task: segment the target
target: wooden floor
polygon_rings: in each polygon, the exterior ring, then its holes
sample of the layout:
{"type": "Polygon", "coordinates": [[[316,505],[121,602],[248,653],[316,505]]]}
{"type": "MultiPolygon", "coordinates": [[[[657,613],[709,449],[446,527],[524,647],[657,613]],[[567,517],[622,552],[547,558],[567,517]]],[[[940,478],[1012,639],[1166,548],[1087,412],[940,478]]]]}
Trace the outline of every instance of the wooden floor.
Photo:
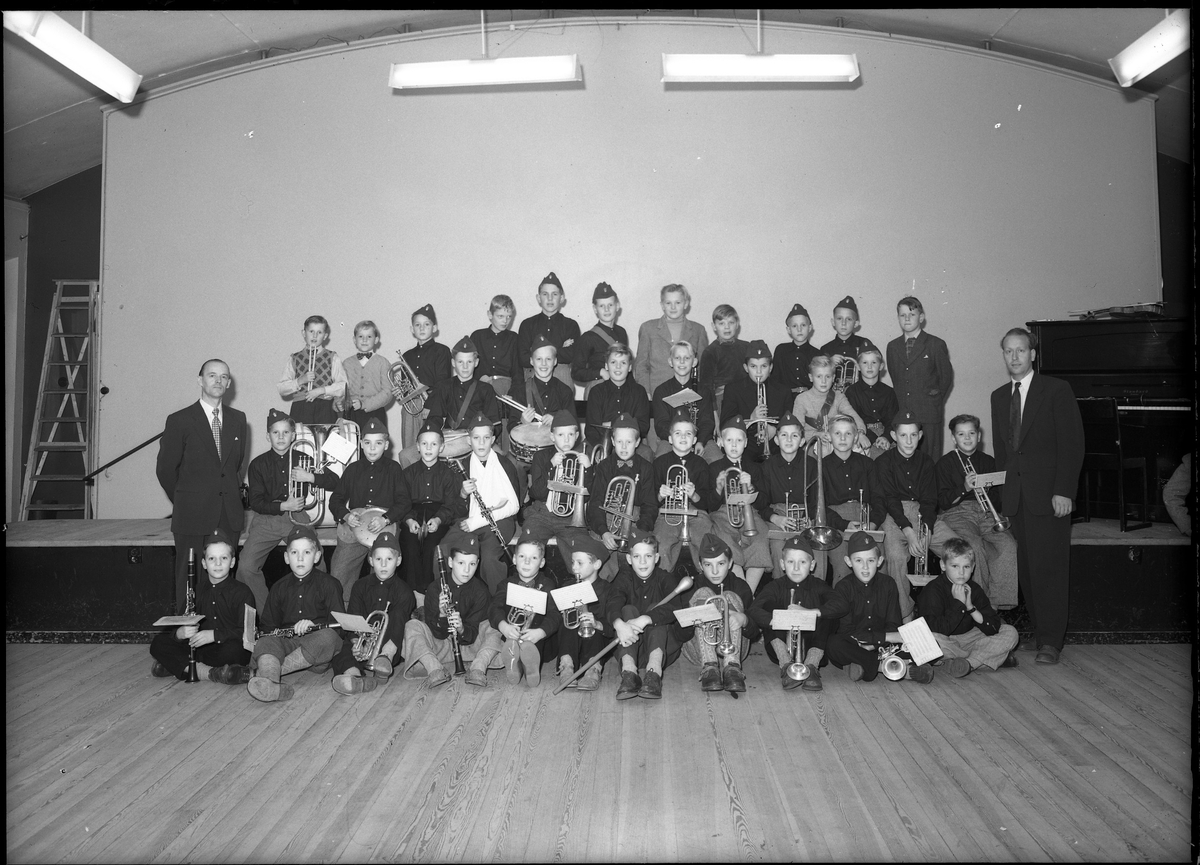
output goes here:
{"type": "Polygon", "coordinates": [[[134,645],[8,645],[6,665],[6,819],[8,861],[335,861],[956,860],[1192,860],[1192,647],[1181,645],[1068,646],[1058,667],[1035,666],[1027,653],[1018,669],[954,680],[940,673],[933,683],[851,683],[842,671],[826,669],[824,693],[781,692],[776,672],[759,651],[748,660],[749,691],[741,699],[700,693],[692,667],[668,669],[664,700],[617,702],[611,664],[599,692],[551,694],[551,688],[510,687],[493,671],[486,691],[456,681],[433,692],[397,678],[368,696],[340,697],[329,686],[330,674],[297,673],[295,698],[284,704],[259,704],[242,688],[151,679],[147,647],[134,645]]]}

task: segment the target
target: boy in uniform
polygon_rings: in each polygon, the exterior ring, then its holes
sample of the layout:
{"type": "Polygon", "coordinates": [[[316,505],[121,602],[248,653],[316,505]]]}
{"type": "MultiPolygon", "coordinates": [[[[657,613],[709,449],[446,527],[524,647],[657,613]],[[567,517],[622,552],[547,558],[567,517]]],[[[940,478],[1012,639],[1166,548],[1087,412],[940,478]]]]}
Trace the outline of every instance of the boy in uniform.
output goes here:
{"type": "Polygon", "coordinates": [[[480,561],[478,541],[471,535],[462,534],[447,540],[442,546],[448,548],[446,589],[449,603],[444,616],[441,603],[441,577],[436,575],[425,591],[424,620],[411,619],[405,624],[403,654],[406,661],[405,678],[426,677],[426,688],[435,688],[451,680],[443,664],[452,663],[453,653],[450,630],[455,632],[464,664],[470,665],[466,675],[467,684],[486,687],[486,671],[500,650],[500,634],[490,627],[488,616],[491,598],[485,585],[474,577],[480,561]]]}
{"type": "Polygon", "coordinates": [[[859,327],[859,311],[852,296],[848,295],[834,306],[831,324],[835,331],[835,337],[818,349],[820,354],[830,357],[836,370],[848,361],[857,361],[857,355],[865,346],[870,345],[870,341],[856,333],[859,327]]]}
{"type": "MultiPolygon", "coordinates": [[[[539,423],[549,427],[556,412],[566,409],[574,419],[575,405],[575,393],[573,388],[565,384],[554,374],[557,362],[557,348],[540,332],[534,338],[530,354],[533,376],[520,381],[512,391],[513,398],[527,408],[519,415],[514,408],[505,404],[502,410],[509,426],[505,435],[511,435],[511,427],[521,424],[539,423]]],[[[532,463],[516,457],[509,448],[508,452],[521,470],[518,475],[523,478],[526,471],[530,470],[532,463]]]]}
{"type": "MultiPolygon", "coordinates": [[[[613,591],[608,582],[596,579],[609,552],[604,545],[590,537],[576,539],[570,551],[571,568],[577,583],[589,583],[596,593],[597,601],[584,607],[578,614],[578,627],[572,628],[560,627],[558,634],[558,676],[567,679],[574,675],[576,668],[591,658],[611,640],[612,624],[605,616],[613,591]],[[585,626],[594,627],[594,634],[589,637],[580,636],[580,629],[585,626]]],[[[567,686],[590,691],[597,690],[601,681],[603,660],[594,665],[577,681],[567,686]]]]}
{"type": "Polygon", "coordinates": [[[506,395],[510,392],[514,379],[521,371],[518,334],[510,329],[515,315],[515,305],[509,296],[500,293],[491,299],[488,311],[489,327],[477,329],[470,334],[470,339],[479,351],[481,361],[475,373],[481,380],[490,384],[497,395],[506,395]]]}
{"type": "Polygon", "coordinates": [[[720,304],[713,311],[713,330],[717,340],[704,349],[699,361],[698,378],[702,391],[711,401],[718,416],[720,416],[725,387],[728,383],[741,376],[750,344],[740,338],[740,319],[735,308],[727,304],[720,304]]]}
{"type": "MultiPolygon", "coordinates": [[[[663,550],[663,566],[668,573],[674,570],[682,545],[682,523],[671,526],[670,522],[688,520],[689,536],[700,536],[713,530],[709,513],[720,503],[708,463],[694,453],[696,435],[695,426],[686,411],[679,409],[675,413],[669,428],[671,451],[653,461],[653,477],[659,503],[659,513],[654,530],[659,550],[663,550]],[[683,507],[696,511],[695,515],[670,517],[661,512],[676,491],[668,483],[674,466],[682,466],[686,471],[686,480],[682,486],[683,507]]],[[[699,562],[695,548],[689,548],[693,563],[698,573],[699,562]]]]}
{"type": "Polygon", "coordinates": [[[809,314],[804,306],[797,302],[785,318],[785,325],[790,341],[778,344],[774,350],[772,366],[772,379],[786,388],[794,396],[811,387],[811,381],[809,377],[809,363],[821,352],[809,343],[814,331],[809,314]]]}
{"type": "Polygon", "coordinates": [[[542,665],[553,652],[549,645],[549,638],[558,633],[561,625],[561,616],[548,592],[558,587],[553,576],[545,569],[544,544],[525,529],[514,551],[515,566],[509,571],[507,579],[492,596],[489,618],[492,628],[497,630],[504,640],[499,654],[510,684],[517,685],[523,677],[530,686],[537,686],[540,682],[542,665]],[[507,602],[507,588],[511,584],[547,593],[545,614],[531,614],[526,622],[521,628],[509,621],[510,608],[507,602]]]}
{"type": "Polygon", "coordinates": [[[586,473],[591,463],[586,454],[578,451],[579,426],[573,414],[564,408],[554,412],[552,423],[553,447],[545,449],[535,455],[532,465],[530,492],[531,501],[525,512],[524,528],[532,540],[543,545],[551,538],[555,538],[565,562],[567,558],[567,546],[575,536],[587,533],[585,528],[572,526],[575,498],[569,493],[551,491],[548,486],[569,453],[577,462],[574,485],[586,488],[586,473]],[[566,516],[550,512],[550,497],[569,503],[566,516]]]}
{"type": "MultiPolygon", "coordinates": [[[[816,499],[817,467],[815,459],[807,454],[798,459],[803,434],[800,421],[788,411],[779,418],[776,437],[777,449],[762,466],[765,480],[765,495],[760,494],[755,503],[760,515],[780,532],[798,533],[803,529],[787,515],[786,511],[799,509],[806,511],[810,520],[815,516],[816,499]]],[[[784,542],[788,537],[774,537],[769,540],[771,560],[775,562],[782,560],[784,542]]]]}
{"type": "Polygon", "coordinates": [[[910,412],[929,434],[923,437],[921,448],[934,462],[942,456],[943,436],[941,430],[944,402],[952,384],[953,372],[945,341],[924,331],[926,317],[921,303],[916,297],[909,296],[900,300],[896,307],[902,335],[887,343],[886,359],[901,412],[910,412]]]}
{"type": "Polygon", "coordinates": [[[337,544],[331,560],[332,575],[343,587],[343,602],[348,603],[353,583],[357,579],[368,550],[357,538],[355,530],[363,525],[373,535],[387,528],[394,533],[396,520],[410,511],[411,505],[405,494],[400,465],[386,456],[389,439],[386,427],[373,417],[367,424],[360,438],[362,457],[346,467],[330,499],[330,510],[337,523],[337,544]],[[386,513],[363,520],[357,511],[363,508],[382,508],[386,513]]]}
{"type": "Polygon", "coordinates": [[[831,423],[832,454],[822,459],[822,473],[826,504],[825,518],[828,525],[842,533],[842,544],[826,553],[817,551],[820,579],[824,579],[826,556],[832,565],[832,586],[850,573],[845,563],[847,538],[855,531],[872,531],[877,520],[883,518],[878,515],[864,523],[861,511],[864,505],[869,510],[872,500],[870,480],[874,465],[870,458],[853,450],[857,432],[854,419],[844,416],[836,416],[831,423]]]}
{"type": "Polygon", "coordinates": [[[678,638],[683,644],[681,652],[685,660],[702,668],[698,679],[704,692],[726,691],[742,694],[746,689],[742,661],[749,653],[750,643],[759,635],[759,628],[747,614],[753,599],[753,591],[745,581],[730,573],[733,557],[732,549],[721,538],[709,533],[704,536],[700,545],[701,568],[703,576],[690,592],[683,595],[686,605],[693,607],[708,603],[713,597],[720,597],[728,606],[729,634],[724,634],[724,619],[708,627],[680,628],[678,638]],[[735,649],[729,654],[718,652],[718,646],[723,643],[735,649]],[[717,645],[710,643],[718,634],[720,639],[717,645]]]}
{"type": "Polygon", "coordinates": [[[1015,628],[1003,622],[981,586],[971,578],[977,556],[970,544],[962,538],[949,538],[943,548],[943,571],[923,589],[919,597],[918,611],[925,619],[943,651],[945,658],[942,665],[952,677],[962,678],[981,666],[991,670],[1019,666],[1014,652],[1019,636],[1015,628]]]}
{"type": "Polygon", "coordinates": [[[607,348],[606,359],[607,379],[594,387],[589,394],[587,402],[585,434],[589,449],[602,444],[616,416],[622,413],[628,414],[636,420],[642,441],[638,450],[647,461],[654,459],[653,452],[645,440],[651,427],[651,409],[646,390],[629,376],[632,355],[628,347],[620,342],[607,348]]]}
{"type": "Polygon", "coordinates": [[[958,537],[966,541],[974,552],[974,565],[979,584],[989,592],[997,606],[1009,609],[1017,604],[1017,544],[1010,530],[995,531],[996,517],[1002,506],[997,487],[982,492],[992,502],[992,510],[984,510],[975,491],[967,486],[967,478],[979,473],[986,474],[996,471],[996,459],[978,449],[980,438],[980,418],[964,414],[951,419],[949,426],[956,448],[943,456],[935,464],[939,514],[932,533],[929,547],[940,556],[948,539],[958,537]]]}
{"type": "Polygon", "coordinates": [[[814,551],[806,540],[798,536],[785,540],[780,565],[785,578],[772,580],[754,600],[749,612],[751,619],[763,630],[767,644],[773,651],[779,665],[783,691],[800,687],[808,691],[821,691],[822,687],[819,669],[823,664],[828,643],[838,626],[838,620],[849,612],[849,605],[844,596],[836,592],[820,579],[808,579],[815,563],[814,551]],[[775,609],[814,610],[817,615],[815,632],[804,632],[793,648],[795,656],[788,654],[789,631],[770,630],[775,609]],[[808,666],[808,678],[802,681],[787,676],[787,667],[794,662],[808,666]],[[806,648],[801,656],[800,651],[802,645],[806,648]]]}
{"type": "Polygon", "coordinates": [[[890,421],[900,411],[894,389],[882,382],[883,364],[882,352],[875,346],[869,343],[858,351],[859,380],[846,388],[845,397],[858,415],[862,418],[870,445],[866,455],[873,460],[892,445],[887,433],[890,421]]]}
{"type": "Polygon", "coordinates": [[[348,357],[341,363],[346,380],[344,395],[343,416],[358,425],[360,429],[365,426],[369,418],[374,417],[387,426],[387,410],[393,401],[391,365],[378,351],[380,343],[380,332],[372,320],[364,320],[355,325],[353,333],[357,351],[355,357],[348,357]]]}
{"type": "Polygon", "coordinates": [[[262,567],[270,552],[289,535],[294,525],[290,515],[303,509],[302,499],[290,495],[292,481],[312,483],[327,491],[333,491],[340,480],[337,474],[327,471],[313,472],[299,468],[289,468],[291,447],[296,437],[295,420],[272,407],[267,416],[267,437],[271,449],[253,459],[248,469],[248,497],[250,508],[254,513],[243,550],[237,579],[249,587],[254,596],[256,609],[264,609],[268,594],[262,567]]]}
{"type": "Polygon", "coordinates": [[[831,360],[823,355],[819,355],[810,362],[811,388],[795,397],[792,412],[803,421],[806,444],[814,437],[821,437],[823,456],[827,456],[831,450],[828,426],[832,418],[841,415],[849,416],[855,421],[857,433],[856,443],[865,451],[870,445],[863,421],[852,408],[844,395],[833,388],[834,369],[831,360]]]}
{"type": "Polygon", "coordinates": [[[652,464],[637,452],[641,441],[638,424],[632,416],[621,412],[612,421],[611,435],[612,447],[609,455],[594,465],[586,510],[587,526],[608,551],[612,551],[601,572],[602,580],[611,581],[617,572],[620,559],[616,554],[621,545],[612,528],[615,516],[604,511],[610,482],[617,476],[624,476],[635,482],[633,493],[634,525],[647,533],[652,533],[657,513],[657,507],[652,464]]]}
{"type": "Polygon", "coordinates": [[[341,648],[331,661],[334,673],[332,688],[342,695],[352,695],[373,690],[379,679],[385,680],[391,676],[403,638],[405,626],[415,609],[416,601],[412,589],[395,575],[401,560],[399,542],[392,532],[384,531],[379,534],[372,545],[370,560],[373,578],[359,580],[352,590],[348,613],[366,618],[375,612],[387,612],[387,628],[375,641],[373,657],[362,660],[355,659],[353,649],[356,635],[346,634],[341,648]]]}
{"type": "Polygon", "coordinates": [[[766,498],[766,483],[761,464],[742,459],[747,443],[747,432],[740,416],[734,416],[722,424],[721,439],[725,455],[711,464],[715,490],[720,503],[711,515],[713,532],[730,546],[733,566],[741,571],[741,575],[752,591],[756,591],[765,571],[771,568],[771,564],[767,522],[760,515],[756,506],[728,505],[726,501],[730,473],[737,472],[743,492],[759,494],[760,498],[766,498]],[[740,528],[733,528],[730,513],[732,507],[743,524],[740,528]]]}
{"type": "Polygon", "coordinates": [[[695,377],[696,357],[693,347],[684,340],[672,345],[671,364],[674,375],[658,386],[653,395],[652,408],[655,430],[659,439],[656,456],[661,456],[671,451],[668,428],[675,410],[685,409],[697,427],[695,452],[711,463],[720,457],[721,451],[713,441],[715,426],[715,416],[708,389],[700,385],[695,377]],[[700,398],[674,408],[665,399],[685,389],[692,389],[700,398]]]}
{"type": "MultiPolygon", "coordinates": [[[[884,643],[903,643],[898,631],[901,622],[899,600],[895,582],[878,572],[879,552],[875,542],[866,532],[857,532],[848,542],[849,562],[855,578],[842,580],[833,590],[845,600],[850,610],[840,620],[837,632],[829,637],[826,652],[830,663],[839,668],[846,668],[851,680],[869,682],[876,678],[879,668],[879,646],[884,643]]],[[[932,666],[910,664],[906,677],[927,685],[935,677],[932,666]]]]}
{"type": "Polygon", "coordinates": [[[292,402],[290,416],[298,422],[309,424],[332,424],[336,422],[335,401],[340,401],[345,392],[346,380],[344,368],[336,353],[323,347],[329,337],[329,325],[324,317],[315,314],[305,320],[302,332],[305,348],[288,356],[278,386],[280,396],[292,402]]]}
{"type": "Polygon", "coordinates": [[[934,462],[924,453],[917,450],[922,434],[921,425],[910,412],[901,412],[892,422],[892,438],[897,446],[882,455],[875,461],[869,481],[873,497],[871,509],[885,534],[883,549],[888,572],[897,583],[902,621],[907,622],[912,619],[914,610],[907,566],[909,555],[916,557],[927,554],[920,541],[920,525],[931,533],[937,510],[937,492],[934,462]]]}
{"type": "Polygon", "coordinates": [[[462,476],[440,457],[444,446],[441,429],[426,423],[416,439],[421,460],[402,470],[401,477],[405,498],[410,504],[410,510],[399,519],[402,578],[414,592],[422,592],[434,572],[435,548],[456,521],[467,515],[467,504],[461,495],[462,476]]]}
{"type": "MultiPolygon", "coordinates": [[[[420,382],[431,389],[452,376],[452,360],[450,350],[434,338],[438,335],[437,315],[432,305],[427,304],[412,314],[410,328],[417,345],[401,354],[420,382]]],[[[413,445],[424,420],[428,415],[428,392],[426,392],[425,408],[415,416],[404,410],[402,417],[401,445],[406,449],[413,445]]]]}
{"type": "Polygon", "coordinates": [[[750,341],[743,369],[746,374],[735,379],[726,386],[720,417],[722,425],[732,417],[741,416],[746,426],[748,438],[746,458],[755,462],[764,462],[771,449],[770,442],[776,434],[777,424],[764,422],[765,418],[777,419],[791,409],[793,398],[791,391],[772,375],[773,363],[766,343],[761,340],[750,341]],[[759,398],[764,394],[765,402],[759,398]]]}
{"type": "Polygon", "coordinates": [[[590,330],[582,333],[575,347],[575,357],[571,366],[574,383],[584,386],[584,400],[586,401],[591,389],[607,377],[606,360],[607,348],[617,342],[629,346],[628,334],[624,328],[616,323],[621,311],[619,299],[609,283],[601,282],[595,288],[592,299],[593,309],[598,321],[590,330]]]}
{"type": "Polygon", "coordinates": [[[652,609],[656,603],[669,596],[676,586],[675,577],[659,566],[658,539],[635,528],[626,560],[631,568],[619,571],[612,584],[605,615],[606,620],[612,622],[615,637],[620,641],[615,653],[621,666],[621,682],[616,694],[618,701],[640,696],[649,699],[662,699],[662,672],[679,657],[682,645],[678,638],[674,609],[683,608],[679,595],[667,603],[652,609]]]}
{"type": "Polygon", "coordinates": [[[228,578],[235,561],[236,542],[228,532],[218,528],[205,538],[201,565],[207,576],[207,580],[196,580],[194,610],[205,617],[197,626],[183,626],[160,633],[154,637],[149,649],[153,659],[151,674],[156,677],[173,676],[186,681],[193,647],[199,679],[224,684],[245,684],[249,679],[247,666],[251,655],[242,646],[243,606],[255,607],[255,599],[248,586],[228,578]]]}
{"type": "Polygon", "coordinates": [[[316,568],[323,554],[316,534],[311,527],[296,526],[288,537],[285,558],[292,572],[273,584],[261,619],[266,630],[289,630],[284,634],[265,634],[256,640],[249,666],[252,676],[246,685],[251,696],[263,702],[283,701],[292,698],[295,689],[289,684],[281,682],[281,677],[311,667],[315,673],[324,673],[342,644],[342,635],[330,625],[336,625],[332,612],[344,612],[341,587],[329,574],[316,568]]]}
{"type": "Polygon", "coordinates": [[[574,393],[574,386],[571,376],[571,365],[574,359],[574,347],[580,336],[580,328],[576,321],[563,315],[560,311],[566,302],[565,293],[560,281],[554,272],[550,272],[539,284],[536,297],[541,312],[523,320],[518,328],[520,359],[527,379],[532,377],[531,354],[534,340],[540,334],[556,348],[559,366],[553,374],[574,393]]]}

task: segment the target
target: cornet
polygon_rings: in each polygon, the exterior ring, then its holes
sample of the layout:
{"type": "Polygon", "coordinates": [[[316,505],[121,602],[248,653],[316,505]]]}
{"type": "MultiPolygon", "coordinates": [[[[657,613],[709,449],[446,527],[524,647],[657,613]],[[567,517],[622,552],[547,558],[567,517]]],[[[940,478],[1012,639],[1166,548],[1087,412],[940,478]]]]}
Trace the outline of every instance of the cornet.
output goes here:
{"type": "Polygon", "coordinates": [[[723,657],[733,656],[739,652],[739,647],[733,644],[730,617],[730,603],[724,592],[707,598],[704,603],[719,608],[722,613],[722,618],[717,621],[701,623],[699,634],[702,641],[706,644],[715,647],[717,654],[723,657]]]}
{"type": "Polygon", "coordinates": [[[855,359],[846,359],[836,367],[833,388],[836,392],[844,392],[848,386],[858,381],[860,376],[859,368],[855,359]]]}
{"type": "Polygon", "coordinates": [[[588,612],[588,605],[580,600],[576,600],[573,606],[562,612],[562,625],[569,630],[578,630],[580,639],[589,639],[595,635],[596,631],[594,621],[590,619],[585,620],[581,617],[588,612]]]}
{"type": "Polygon", "coordinates": [[[366,621],[372,630],[368,632],[359,632],[355,635],[352,646],[352,654],[355,659],[361,662],[371,663],[380,653],[382,638],[388,627],[389,621],[388,610],[390,606],[390,600],[382,610],[376,610],[367,617],[366,621]]]}
{"type": "Polygon", "coordinates": [[[520,631],[524,631],[528,626],[534,615],[534,610],[530,607],[510,607],[508,613],[506,620],[520,631]]]}
{"type": "Polygon", "coordinates": [[[392,391],[397,401],[401,403],[404,410],[411,415],[418,415],[423,411],[426,395],[430,390],[429,386],[423,384],[403,357],[402,351],[398,349],[396,353],[400,359],[391,366],[390,373],[392,384],[392,391]]]}
{"type": "Polygon", "coordinates": [[[963,454],[956,449],[955,452],[958,456],[964,470],[968,485],[972,487],[980,509],[986,514],[990,514],[994,521],[991,531],[996,533],[1008,530],[1011,526],[1011,520],[998,514],[988,494],[991,484],[978,485],[975,479],[977,474],[969,458],[964,458],[963,454]]]}
{"type": "Polygon", "coordinates": [[[567,452],[562,455],[561,462],[556,468],[552,479],[547,482],[547,487],[551,491],[548,498],[547,507],[551,514],[560,517],[571,517],[571,527],[582,528],[586,526],[583,497],[588,493],[583,483],[583,465],[579,454],[575,452],[567,452]]]}
{"type": "Polygon", "coordinates": [[[909,667],[909,662],[897,654],[903,649],[902,645],[896,644],[879,646],[879,670],[886,678],[892,681],[900,681],[906,677],[909,667]]]}
{"type": "MultiPolygon", "coordinates": [[[[803,632],[798,628],[794,628],[789,631],[786,647],[792,658],[786,669],[786,674],[790,679],[802,682],[808,679],[811,674],[809,667],[804,662],[803,632]]],[[[789,609],[794,603],[794,589],[791,589],[789,595],[789,609]]]]}
{"type": "Polygon", "coordinates": [[[628,541],[636,515],[636,508],[634,501],[639,475],[632,479],[623,475],[618,475],[610,480],[606,489],[605,498],[601,510],[607,514],[607,527],[617,540],[618,552],[628,552],[628,541]]]}

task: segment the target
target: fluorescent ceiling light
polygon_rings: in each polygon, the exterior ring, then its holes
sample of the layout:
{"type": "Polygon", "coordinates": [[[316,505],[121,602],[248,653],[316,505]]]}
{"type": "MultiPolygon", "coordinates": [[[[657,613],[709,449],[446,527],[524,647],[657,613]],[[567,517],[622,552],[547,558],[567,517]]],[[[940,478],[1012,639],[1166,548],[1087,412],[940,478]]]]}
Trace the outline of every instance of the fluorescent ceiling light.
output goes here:
{"type": "Polygon", "coordinates": [[[566,82],[581,80],[576,54],[551,56],[445,61],[392,64],[388,84],[395,89],[566,82]]]}
{"type": "Polygon", "coordinates": [[[142,81],[142,77],[53,12],[15,11],[3,11],[3,26],[28,42],[77,74],[124,103],[132,101],[142,81]]]}
{"type": "Polygon", "coordinates": [[[1136,83],[1188,49],[1190,45],[1190,10],[1185,8],[1168,15],[1164,20],[1144,34],[1108,62],[1120,86],[1128,87],[1136,83]]]}
{"type": "Polygon", "coordinates": [[[859,68],[856,55],[826,54],[662,54],[663,82],[851,82],[859,78],[859,68]]]}

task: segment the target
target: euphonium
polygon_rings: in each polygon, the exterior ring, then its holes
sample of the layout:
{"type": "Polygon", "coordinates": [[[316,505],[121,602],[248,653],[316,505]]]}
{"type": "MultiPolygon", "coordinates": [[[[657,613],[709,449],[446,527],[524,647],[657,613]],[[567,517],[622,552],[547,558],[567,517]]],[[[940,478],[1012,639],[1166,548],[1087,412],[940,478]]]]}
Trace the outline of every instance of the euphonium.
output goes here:
{"type": "Polygon", "coordinates": [[[726,512],[731,528],[739,531],[744,538],[751,538],[759,534],[754,526],[753,511],[752,505],[748,501],[740,504],[729,504],[728,500],[731,496],[748,494],[749,490],[741,481],[741,470],[735,466],[726,471],[725,488],[727,502],[726,512]]]}
{"type": "Polygon", "coordinates": [[[324,491],[315,483],[292,480],[292,469],[299,469],[310,472],[317,471],[320,458],[320,447],[314,431],[307,425],[297,424],[296,437],[288,452],[288,497],[302,499],[302,510],[290,512],[289,516],[293,524],[311,526],[320,523],[324,515],[324,491]]]}
{"type": "Polygon", "coordinates": [[[724,593],[711,595],[704,603],[720,608],[722,615],[721,620],[701,623],[700,628],[700,636],[704,643],[715,647],[718,655],[725,657],[737,654],[740,648],[732,643],[732,632],[730,620],[730,604],[724,593]]]}
{"type": "MultiPolygon", "coordinates": [[[[808,665],[804,663],[803,654],[803,634],[799,628],[794,628],[789,631],[786,647],[792,658],[786,669],[786,673],[789,678],[796,681],[804,681],[810,677],[811,673],[808,665]]],[[[794,603],[794,589],[790,589],[789,598],[789,609],[794,603]]]]}
{"type": "Polygon", "coordinates": [[[412,415],[418,415],[423,411],[426,395],[431,389],[422,383],[410,366],[403,357],[402,351],[398,349],[396,353],[400,359],[390,367],[390,374],[393,394],[406,412],[412,415]]]}
{"type": "Polygon", "coordinates": [[[390,600],[382,610],[377,610],[371,613],[366,619],[367,624],[371,627],[371,632],[356,632],[352,645],[352,655],[357,661],[370,663],[378,656],[383,636],[388,627],[389,621],[388,610],[390,606],[390,600]]]}
{"type": "Polygon", "coordinates": [[[892,681],[899,681],[905,678],[910,664],[906,659],[899,657],[898,653],[903,646],[895,644],[889,645],[880,645],[879,650],[880,672],[888,679],[892,681]]]}
{"type": "MultiPolygon", "coordinates": [[[[802,536],[815,550],[828,551],[838,546],[842,540],[842,532],[828,525],[825,520],[826,506],[822,473],[822,442],[819,436],[814,436],[804,449],[805,457],[809,448],[815,446],[817,485],[817,497],[816,510],[811,527],[802,532],[802,536]]],[[[807,459],[805,459],[805,469],[807,469],[807,459]]]]}
{"type": "Polygon", "coordinates": [[[860,374],[857,362],[853,359],[846,359],[836,367],[833,389],[838,392],[844,392],[848,386],[858,381],[860,374]]]}
{"type": "Polygon", "coordinates": [[[607,527],[617,540],[619,552],[628,552],[628,539],[630,535],[635,515],[635,505],[634,501],[636,488],[640,475],[632,479],[623,475],[618,475],[610,480],[606,489],[605,498],[602,509],[607,515],[607,527]]]}
{"type": "Polygon", "coordinates": [[[571,451],[563,454],[560,464],[556,467],[553,477],[548,483],[550,494],[548,498],[547,507],[552,514],[559,517],[571,517],[571,527],[582,528],[586,525],[584,513],[583,498],[585,492],[583,486],[583,466],[578,453],[571,451]]]}

